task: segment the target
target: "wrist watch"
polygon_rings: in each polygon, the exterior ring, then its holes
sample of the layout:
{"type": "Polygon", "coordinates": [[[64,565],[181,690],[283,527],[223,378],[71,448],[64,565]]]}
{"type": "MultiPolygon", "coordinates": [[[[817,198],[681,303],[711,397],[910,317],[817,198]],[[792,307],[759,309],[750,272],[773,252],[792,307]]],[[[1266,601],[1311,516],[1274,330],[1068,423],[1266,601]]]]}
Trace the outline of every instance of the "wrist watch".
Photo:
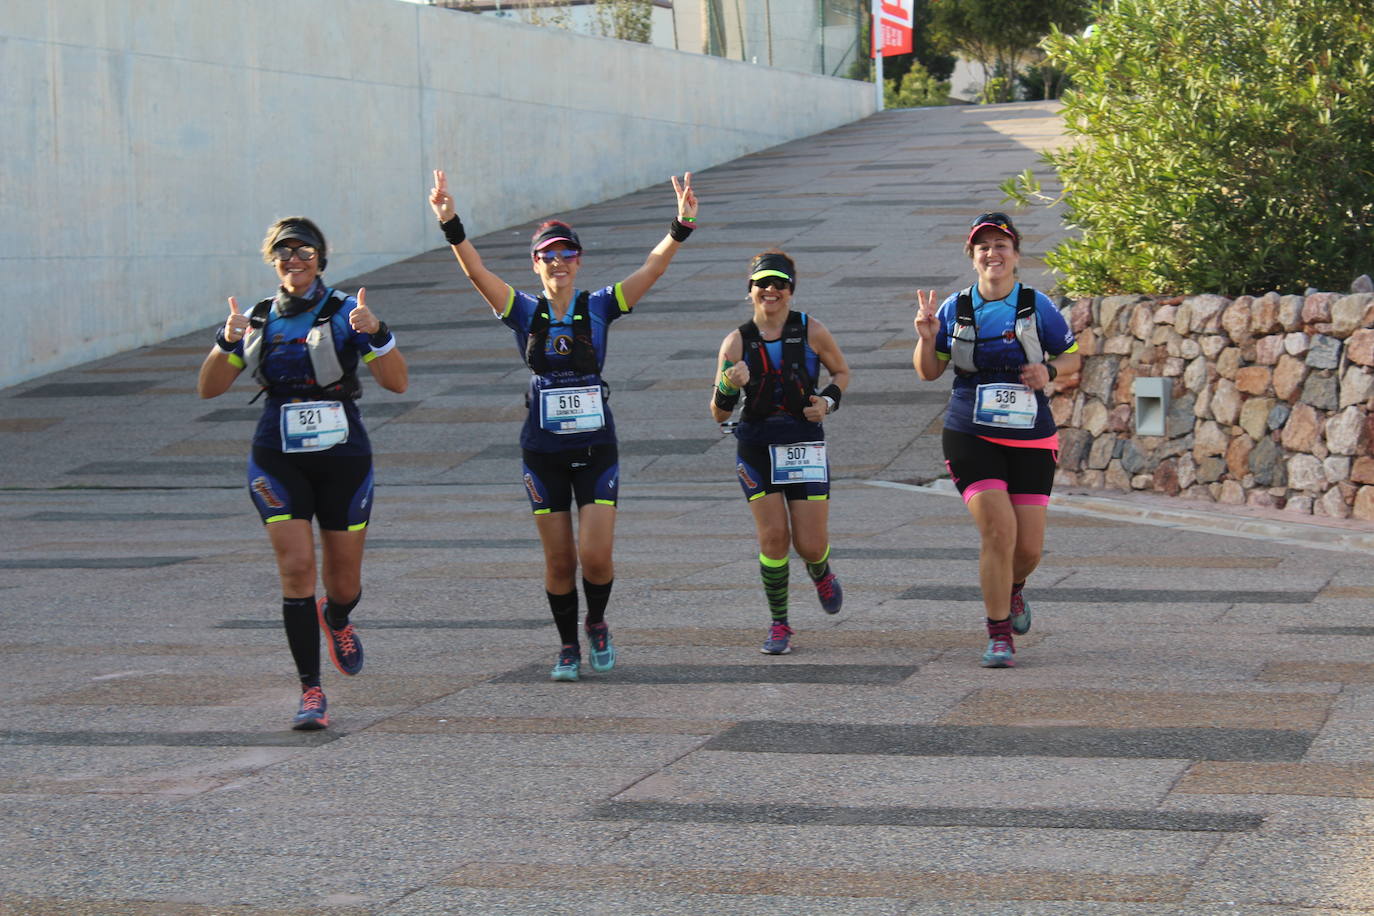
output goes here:
{"type": "Polygon", "coordinates": [[[827,415],[834,412],[835,408],[835,402],[833,398],[827,395],[822,395],[823,400],[827,403],[827,415]]]}

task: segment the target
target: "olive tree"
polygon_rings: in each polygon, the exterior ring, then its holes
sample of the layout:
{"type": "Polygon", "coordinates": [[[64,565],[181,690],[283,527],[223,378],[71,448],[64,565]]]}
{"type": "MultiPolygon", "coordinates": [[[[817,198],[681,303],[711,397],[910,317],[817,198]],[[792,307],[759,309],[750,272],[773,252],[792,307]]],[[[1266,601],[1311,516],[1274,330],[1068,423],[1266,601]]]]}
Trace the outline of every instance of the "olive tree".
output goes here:
{"type": "MultiPolygon", "coordinates": [[[[1374,18],[1369,5],[1342,0],[1102,0],[1093,27],[1078,36],[1057,31],[1044,42],[1052,63],[1065,69],[1074,87],[1064,95],[1063,117],[1072,142],[1044,157],[1058,172],[1067,226],[1079,232],[1046,255],[1066,291],[1081,294],[1301,291],[1305,288],[1345,289],[1353,277],[1374,268],[1374,18]]],[[[1002,189],[1019,202],[1046,198],[1030,170],[1006,182],[1002,189]]]]}

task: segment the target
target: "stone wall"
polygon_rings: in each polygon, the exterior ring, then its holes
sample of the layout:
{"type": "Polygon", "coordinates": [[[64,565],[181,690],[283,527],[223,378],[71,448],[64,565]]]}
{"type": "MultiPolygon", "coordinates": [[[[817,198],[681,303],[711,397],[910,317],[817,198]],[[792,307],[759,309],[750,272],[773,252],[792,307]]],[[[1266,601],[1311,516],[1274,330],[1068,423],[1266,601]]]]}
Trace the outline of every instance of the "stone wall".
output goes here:
{"type": "Polygon", "coordinates": [[[1165,299],[1140,296],[1116,296],[1066,301],[1063,305],[1085,357],[1079,374],[1059,378],[1051,393],[1051,406],[1062,430],[1058,484],[1155,492],[1228,504],[1277,508],[1297,514],[1374,520],[1374,299],[1367,276],[1361,277],[1347,294],[1321,292],[1228,299],[1214,294],[1165,299]],[[1133,383],[1147,376],[1171,379],[1163,436],[1138,434],[1133,383]]]}

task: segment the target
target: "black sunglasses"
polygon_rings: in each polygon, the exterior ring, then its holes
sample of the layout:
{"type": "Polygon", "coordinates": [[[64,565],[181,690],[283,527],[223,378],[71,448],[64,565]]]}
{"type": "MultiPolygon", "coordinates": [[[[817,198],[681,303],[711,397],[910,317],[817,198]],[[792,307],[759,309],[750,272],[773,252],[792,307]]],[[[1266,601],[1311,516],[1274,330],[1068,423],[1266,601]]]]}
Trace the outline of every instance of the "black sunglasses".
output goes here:
{"type": "Polygon", "coordinates": [[[793,289],[792,282],[786,278],[774,276],[769,276],[752,281],[752,285],[757,288],[764,289],[793,289]]]}

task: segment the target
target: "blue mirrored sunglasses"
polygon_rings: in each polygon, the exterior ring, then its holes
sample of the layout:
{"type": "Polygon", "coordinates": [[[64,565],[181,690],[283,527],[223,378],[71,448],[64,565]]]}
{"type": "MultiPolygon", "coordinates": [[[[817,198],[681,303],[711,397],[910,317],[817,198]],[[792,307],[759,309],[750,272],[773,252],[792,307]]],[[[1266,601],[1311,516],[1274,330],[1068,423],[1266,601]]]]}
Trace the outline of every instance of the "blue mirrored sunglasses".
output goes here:
{"type": "Polygon", "coordinates": [[[557,250],[545,250],[533,253],[535,258],[549,264],[555,260],[562,260],[566,262],[570,262],[579,260],[582,252],[578,250],[566,249],[561,249],[557,250]]]}

